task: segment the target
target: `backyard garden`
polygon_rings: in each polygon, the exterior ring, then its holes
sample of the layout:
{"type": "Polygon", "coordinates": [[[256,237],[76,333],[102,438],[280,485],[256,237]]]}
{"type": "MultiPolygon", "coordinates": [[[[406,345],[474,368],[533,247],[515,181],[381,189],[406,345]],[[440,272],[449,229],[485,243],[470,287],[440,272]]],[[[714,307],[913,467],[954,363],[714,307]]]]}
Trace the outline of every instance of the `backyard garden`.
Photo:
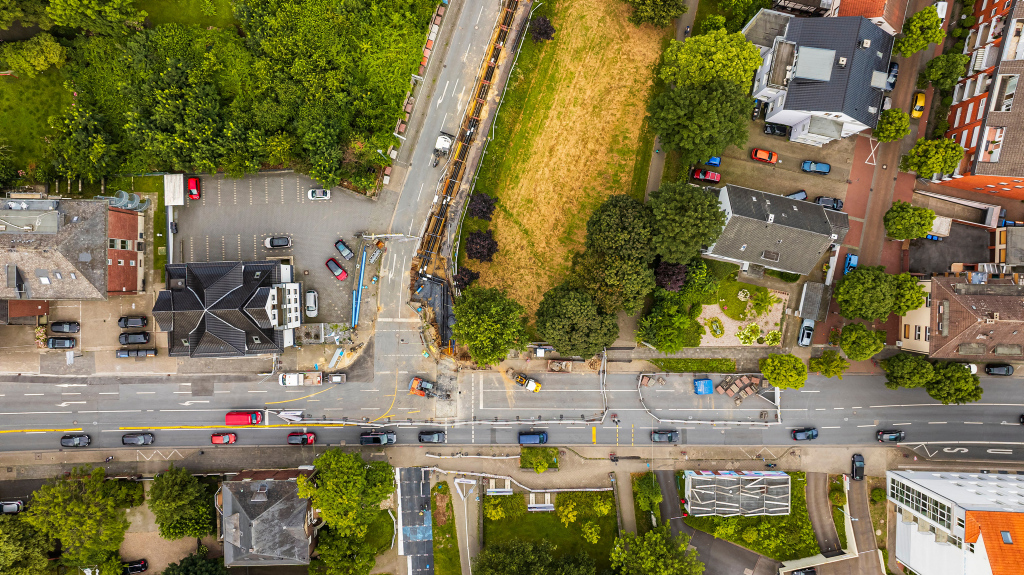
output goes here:
{"type": "Polygon", "coordinates": [[[435,575],[461,575],[461,568],[460,549],[457,536],[452,496],[449,485],[447,481],[441,481],[434,486],[431,491],[431,512],[433,536],[434,571],[435,575]]]}

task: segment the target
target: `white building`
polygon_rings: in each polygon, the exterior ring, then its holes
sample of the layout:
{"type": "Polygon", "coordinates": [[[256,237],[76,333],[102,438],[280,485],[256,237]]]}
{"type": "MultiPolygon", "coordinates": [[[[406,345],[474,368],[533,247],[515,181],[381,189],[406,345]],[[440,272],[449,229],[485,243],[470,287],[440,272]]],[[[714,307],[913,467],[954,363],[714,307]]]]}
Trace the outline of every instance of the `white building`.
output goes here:
{"type": "Polygon", "coordinates": [[[1021,575],[1024,571],[1024,475],[947,472],[887,471],[888,499],[897,506],[895,559],[911,573],[918,575],[1021,575]]]}

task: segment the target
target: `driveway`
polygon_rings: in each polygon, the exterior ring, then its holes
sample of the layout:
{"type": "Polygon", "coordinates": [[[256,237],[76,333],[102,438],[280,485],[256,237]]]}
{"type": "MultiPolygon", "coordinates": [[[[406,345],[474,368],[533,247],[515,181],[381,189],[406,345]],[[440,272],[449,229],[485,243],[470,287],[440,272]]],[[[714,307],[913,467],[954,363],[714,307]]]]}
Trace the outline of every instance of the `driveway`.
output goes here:
{"type": "Polygon", "coordinates": [[[806,490],[806,497],[808,512],[817,541],[823,555],[829,557],[842,553],[837,532],[831,513],[831,504],[828,498],[829,489],[827,473],[819,473],[809,472],[805,474],[807,479],[806,490]]]}
{"type": "Polygon", "coordinates": [[[695,529],[682,522],[678,488],[677,490],[675,472],[671,470],[655,470],[663,498],[660,507],[662,518],[668,518],[673,536],[677,536],[681,533],[691,537],[690,544],[699,552],[699,558],[705,565],[704,575],[776,575],[781,563],[729,542],[716,538],[709,534],[695,529]]]}

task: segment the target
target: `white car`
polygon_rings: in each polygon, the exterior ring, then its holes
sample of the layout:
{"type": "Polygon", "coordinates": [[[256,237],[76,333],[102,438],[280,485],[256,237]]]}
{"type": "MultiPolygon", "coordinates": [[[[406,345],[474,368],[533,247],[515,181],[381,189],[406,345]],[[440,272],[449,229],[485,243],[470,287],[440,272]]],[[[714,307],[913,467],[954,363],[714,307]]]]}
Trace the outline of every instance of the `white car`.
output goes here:
{"type": "Polygon", "coordinates": [[[318,312],[318,295],[316,291],[312,290],[308,290],[305,295],[305,312],[308,317],[313,318],[317,316],[318,312]]]}
{"type": "Polygon", "coordinates": [[[331,196],[331,191],[328,189],[309,189],[307,195],[309,200],[329,200],[331,196]]]}
{"type": "Polygon", "coordinates": [[[4,514],[15,514],[20,512],[24,509],[23,503],[20,499],[16,501],[8,501],[0,502],[0,511],[4,514]]]}
{"type": "Polygon", "coordinates": [[[813,336],[815,323],[813,319],[804,319],[799,330],[798,341],[798,345],[802,347],[806,347],[811,345],[813,336]]]}
{"type": "Polygon", "coordinates": [[[961,365],[968,369],[972,375],[974,375],[978,373],[978,367],[976,364],[970,363],[960,363],[960,365],[961,365]]]}

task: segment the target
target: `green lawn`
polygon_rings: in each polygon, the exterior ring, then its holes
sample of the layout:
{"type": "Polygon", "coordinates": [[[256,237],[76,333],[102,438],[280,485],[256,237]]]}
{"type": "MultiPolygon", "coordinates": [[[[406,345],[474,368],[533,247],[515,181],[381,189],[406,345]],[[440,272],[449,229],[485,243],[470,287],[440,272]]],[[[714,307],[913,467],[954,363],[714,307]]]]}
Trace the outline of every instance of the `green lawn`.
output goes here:
{"type": "Polygon", "coordinates": [[[438,483],[432,490],[431,505],[431,512],[433,529],[434,574],[439,575],[461,575],[461,568],[460,549],[457,536],[452,499],[449,486],[446,481],[438,483]],[[438,511],[437,495],[446,495],[447,499],[443,516],[444,523],[439,522],[443,515],[438,511]]]}
{"type": "Polygon", "coordinates": [[[70,104],[72,95],[63,88],[60,72],[54,67],[32,78],[7,76],[0,77],[0,116],[3,128],[0,132],[0,139],[5,140],[10,147],[16,165],[21,169],[27,169],[32,164],[39,165],[46,156],[46,144],[43,139],[52,131],[48,122],[48,117],[60,115],[63,108],[70,104]]]}
{"type": "MultiPolygon", "coordinates": [[[[579,518],[567,528],[563,526],[554,512],[529,512],[519,517],[494,521],[484,517],[484,545],[517,539],[534,542],[544,540],[556,546],[552,556],[557,557],[582,552],[588,553],[595,561],[598,573],[606,572],[610,567],[610,552],[617,533],[617,525],[616,514],[613,507],[612,512],[602,517],[585,519],[583,510],[578,509],[579,518]],[[600,528],[601,537],[597,544],[589,544],[581,536],[581,525],[588,520],[595,521],[600,528]]],[[[612,498],[609,491],[607,497],[612,498]]]]}
{"type": "Polygon", "coordinates": [[[144,180],[149,184],[154,180],[159,179],[159,187],[155,190],[158,192],[155,206],[153,208],[154,237],[152,242],[152,246],[154,257],[153,264],[154,270],[161,274],[158,278],[162,277],[163,271],[167,263],[167,243],[168,239],[167,234],[167,223],[166,218],[167,210],[164,204],[164,192],[162,176],[153,176],[142,178],[136,178],[136,180],[144,180]]]}
{"type": "Polygon", "coordinates": [[[730,359],[704,359],[682,358],[672,358],[666,359],[651,359],[649,361],[665,372],[700,373],[734,373],[736,370],[736,364],[734,360],[730,359]]]}
{"type": "Polygon", "coordinates": [[[149,16],[149,22],[153,25],[172,23],[187,24],[193,24],[203,27],[211,26],[224,28],[237,23],[233,13],[230,0],[139,0],[135,3],[139,8],[147,12],[149,16]]]}
{"type": "Polygon", "coordinates": [[[746,290],[749,295],[748,299],[753,297],[756,293],[760,292],[767,293],[767,289],[763,287],[736,281],[736,275],[732,274],[724,279],[720,280],[718,295],[718,302],[723,312],[729,317],[740,322],[746,319],[753,319],[745,317],[748,301],[741,301],[738,297],[740,290],[746,290]]]}
{"type": "Polygon", "coordinates": [[[838,535],[841,549],[847,549],[847,537],[844,514],[843,510],[840,507],[832,505],[831,508],[832,516],[838,535]]]}
{"type": "Polygon", "coordinates": [[[791,511],[789,515],[781,516],[721,517],[690,517],[683,520],[690,526],[745,547],[779,561],[785,561],[813,556],[820,553],[807,511],[805,490],[806,482],[804,474],[800,472],[791,472],[791,511]]]}
{"type": "Polygon", "coordinates": [[[666,155],[662,179],[662,183],[674,183],[681,180],[684,181],[688,179],[688,167],[682,164],[680,153],[676,151],[667,152],[663,151],[666,155]]]}

